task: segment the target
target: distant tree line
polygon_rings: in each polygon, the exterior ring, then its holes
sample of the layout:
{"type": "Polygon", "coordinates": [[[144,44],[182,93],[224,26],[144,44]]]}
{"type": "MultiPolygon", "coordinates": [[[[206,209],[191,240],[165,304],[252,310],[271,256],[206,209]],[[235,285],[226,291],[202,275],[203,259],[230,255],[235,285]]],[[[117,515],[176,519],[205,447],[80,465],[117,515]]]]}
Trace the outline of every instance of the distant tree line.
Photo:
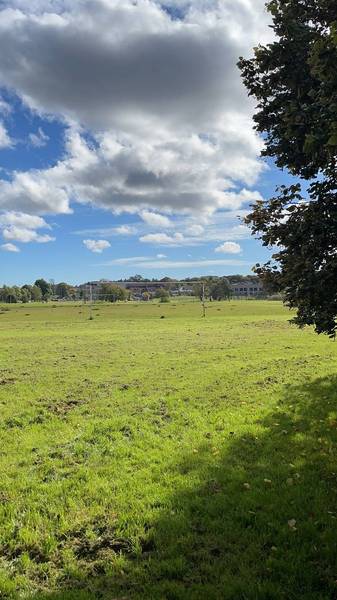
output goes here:
{"type": "MultiPolygon", "coordinates": [[[[190,294],[201,299],[216,300],[223,300],[230,299],[233,294],[231,285],[234,283],[241,284],[247,283],[251,284],[257,283],[259,277],[252,275],[245,276],[235,275],[223,277],[215,276],[194,277],[185,279],[181,281],[167,277],[160,279],[147,279],[138,274],[126,280],[120,280],[116,283],[105,281],[101,283],[99,291],[99,300],[113,302],[133,299],[133,292],[122,285],[126,282],[145,283],[140,289],[139,296],[144,302],[156,297],[161,302],[169,302],[172,295],[177,295],[182,287],[188,285],[190,294]],[[161,284],[159,288],[151,287],[151,284],[161,284]]],[[[41,278],[36,280],[34,284],[26,284],[20,287],[3,285],[0,289],[0,302],[11,303],[46,302],[52,300],[73,300],[78,299],[89,300],[88,292],[86,292],[80,287],[73,286],[65,282],[53,283],[41,278]]]]}
{"type": "Polygon", "coordinates": [[[157,278],[145,278],[141,275],[137,274],[126,279],[120,279],[117,281],[121,283],[128,282],[149,283],[178,284],[182,282],[191,283],[195,282],[210,281],[215,281],[221,279],[226,279],[230,284],[234,283],[246,282],[255,283],[259,279],[255,274],[243,275],[242,274],[226,275],[225,277],[213,275],[208,275],[197,277],[187,277],[181,280],[175,278],[165,277],[159,279],[157,278]]]}
{"type": "Polygon", "coordinates": [[[0,289],[0,302],[9,303],[22,303],[48,301],[52,299],[60,299],[71,300],[76,298],[76,288],[64,282],[56,284],[48,282],[43,279],[37,279],[33,285],[29,284],[25,284],[21,287],[17,286],[11,286],[3,285],[0,289]]]}

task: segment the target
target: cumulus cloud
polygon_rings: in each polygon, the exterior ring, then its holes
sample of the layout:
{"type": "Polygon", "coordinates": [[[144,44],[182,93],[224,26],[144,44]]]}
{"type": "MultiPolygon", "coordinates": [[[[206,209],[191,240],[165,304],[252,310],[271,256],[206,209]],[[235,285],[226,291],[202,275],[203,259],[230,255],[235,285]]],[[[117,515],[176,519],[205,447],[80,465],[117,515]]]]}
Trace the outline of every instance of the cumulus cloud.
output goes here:
{"type": "Polygon", "coordinates": [[[49,136],[45,134],[45,133],[41,127],[39,127],[37,133],[30,133],[29,136],[29,140],[30,144],[34,147],[40,148],[45,146],[49,140],[49,136]]]}
{"type": "Polygon", "coordinates": [[[106,240],[99,240],[85,239],[87,240],[83,240],[83,244],[87,247],[86,248],[94,253],[101,253],[106,249],[110,247],[112,245],[106,240]]]}
{"type": "Polygon", "coordinates": [[[161,227],[169,225],[169,218],[147,209],[153,208],[178,212],[198,212],[211,213],[218,209],[239,209],[242,204],[260,196],[258,192],[230,191],[234,184],[230,180],[231,166],[220,148],[211,149],[213,160],[209,159],[210,142],[193,137],[188,140],[176,140],[174,144],[168,137],[160,143],[151,145],[149,141],[129,146],[126,139],[122,143],[113,133],[105,133],[101,135],[95,147],[90,146],[76,128],[72,128],[67,132],[66,145],[66,157],[48,169],[14,173],[12,181],[0,181],[0,208],[8,209],[14,205],[17,210],[34,213],[69,213],[71,199],[84,203],[88,203],[117,212],[140,212],[146,221],[159,222],[161,227]],[[170,146],[170,159],[166,156],[170,146]]]}
{"type": "Polygon", "coordinates": [[[149,211],[145,210],[143,212],[142,210],[141,215],[140,215],[144,222],[151,226],[167,228],[172,226],[172,224],[169,218],[163,215],[149,211]]]}
{"type": "Polygon", "coordinates": [[[0,180],[0,209],[9,210],[13,208],[17,211],[20,211],[35,215],[48,213],[57,214],[68,214],[72,212],[69,204],[70,200],[69,195],[62,185],[55,185],[52,180],[48,168],[45,172],[37,170],[26,172],[14,172],[13,176],[11,181],[4,180],[0,180]]]}
{"type": "Polygon", "coordinates": [[[22,2],[19,10],[13,10],[13,0],[7,0],[1,21],[1,43],[6,52],[0,52],[0,76],[3,83],[17,90],[31,106],[54,113],[60,113],[97,129],[116,128],[134,129],[135,124],[141,128],[155,122],[161,127],[177,123],[194,128],[196,122],[211,125],[221,119],[226,108],[237,108],[235,102],[249,104],[242,92],[236,61],[240,52],[250,50],[252,41],[261,41],[268,31],[263,0],[228,0],[191,3],[182,20],[176,22],[163,8],[164,3],[151,0],[109,0],[89,0],[57,2],[36,2],[36,11],[31,11],[30,4],[22,2]],[[19,60],[23,54],[26,61],[19,60]]]}
{"type": "Polygon", "coordinates": [[[189,242],[184,237],[182,233],[176,233],[172,235],[169,235],[165,233],[155,233],[151,234],[148,234],[140,237],[139,240],[144,243],[148,243],[156,245],[177,246],[184,245],[189,242]]]}
{"type": "MultiPolygon", "coordinates": [[[[41,216],[31,215],[22,212],[10,211],[6,211],[1,213],[0,214],[0,230],[5,240],[11,240],[23,243],[28,243],[32,242],[41,243],[47,243],[55,240],[55,238],[46,234],[41,234],[35,230],[44,229],[52,229],[41,216]]],[[[5,246],[15,246],[12,244],[5,244],[5,246]]]]}
{"type": "Polygon", "coordinates": [[[20,250],[15,244],[11,243],[5,243],[7,244],[2,244],[1,247],[2,250],[7,252],[18,253],[20,252],[20,250]]]}
{"type": "Polygon", "coordinates": [[[218,247],[214,249],[216,253],[233,254],[238,254],[242,251],[241,247],[238,243],[234,242],[225,242],[218,247]]]}
{"type": "Polygon", "coordinates": [[[40,234],[32,229],[22,227],[18,227],[14,225],[7,228],[3,229],[3,237],[8,240],[13,240],[18,242],[27,243],[32,242],[43,243],[47,243],[55,240],[55,238],[49,235],[45,234],[40,234]]]}
{"type": "Polygon", "coordinates": [[[0,226],[14,225],[20,227],[28,229],[34,229],[45,228],[50,229],[50,227],[42,217],[27,214],[20,212],[10,211],[8,212],[0,213],[0,226]]]}
{"type": "Polygon", "coordinates": [[[69,213],[72,201],[84,202],[118,212],[167,211],[211,213],[220,209],[237,209],[248,200],[248,188],[254,186],[263,167],[258,157],[262,143],[253,130],[251,118],[253,106],[245,91],[236,65],[239,54],[249,54],[251,47],[269,35],[263,0],[195,0],[191,2],[161,2],[157,0],[80,0],[35,0],[29,3],[18,0],[3,1],[0,22],[0,83],[15,91],[28,106],[42,114],[59,116],[73,126],[68,132],[64,157],[52,168],[13,173],[12,181],[0,181],[0,208],[12,208],[33,214],[69,213]],[[89,130],[95,144],[88,144],[81,132],[89,130]]]}

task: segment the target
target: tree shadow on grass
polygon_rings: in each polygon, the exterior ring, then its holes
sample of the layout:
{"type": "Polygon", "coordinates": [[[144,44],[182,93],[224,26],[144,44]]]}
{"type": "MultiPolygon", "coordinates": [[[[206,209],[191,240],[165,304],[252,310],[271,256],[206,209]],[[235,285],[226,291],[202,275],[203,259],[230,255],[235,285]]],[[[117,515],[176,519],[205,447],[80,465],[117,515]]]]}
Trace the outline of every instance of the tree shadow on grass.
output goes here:
{"type": "Polygon", "coordinates": [[[337,376],[317,380],[302,386],[288,386],[276,410],[261,421],[256,432],[240,437],[232,436],[225,453],[221,451],[221,444],[214,448],[210,439],[174,467],[186,476],[187,487],[174,491],[170,506],[163,507],[156,521],[148,524],[141,546],[141,552],[135,555],[125,550],[123,565],[108,572],[102,563],[92,557],[92,570],[86,568],[62,582],[59,592],[47,595],[37,594],[33,600],[87,600],[91,599],[198,600],[253,600],[282,599],[331,600],[337,596],[337,376]]]}

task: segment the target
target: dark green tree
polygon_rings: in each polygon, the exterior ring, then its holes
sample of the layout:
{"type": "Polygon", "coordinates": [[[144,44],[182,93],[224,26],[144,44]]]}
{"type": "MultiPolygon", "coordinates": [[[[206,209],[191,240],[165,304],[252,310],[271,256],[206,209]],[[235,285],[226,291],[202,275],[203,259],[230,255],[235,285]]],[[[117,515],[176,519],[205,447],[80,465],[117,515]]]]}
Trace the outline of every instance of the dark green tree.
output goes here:
{"type": "Polygon", "coordinates": [[[226,277],[222,277],[210,284],[210,295],[213,300],[229,300],[232,296],[232,290],[230,285],[226,277]]]}
{"type": "Polygon", "coordinates": [[[34,286],[36,286],[40,288],[42,295],[43,300],[47,300],[51,297],[52,289],[50,283],[49,283],[43,279],[39,279],[35,281],[34,286]]]}
{"type": "Polygon", "coordinates": [[[276,249],[271,261],[262,266],[257,265],[256,270],[270,290],[283,291],[286,303],[297,310],[295,321],[299,326],[314,325],[316,331],[335,337],[337,308],[337,64],[337,0],[272,0],[266,5],[272,16],[275,39],[270,45],[257,47],[251,60],[240,59],[239,65],[249,94],[257,99],[257,108],[254,118],[257,131],[264,135],[265,145],[262,155],[273,158],[278,167],[285,168],[299,180],[291,186],[278,188],[277,195],[269,200],[256,202],[246,220],[265,245],[276,249]]]}

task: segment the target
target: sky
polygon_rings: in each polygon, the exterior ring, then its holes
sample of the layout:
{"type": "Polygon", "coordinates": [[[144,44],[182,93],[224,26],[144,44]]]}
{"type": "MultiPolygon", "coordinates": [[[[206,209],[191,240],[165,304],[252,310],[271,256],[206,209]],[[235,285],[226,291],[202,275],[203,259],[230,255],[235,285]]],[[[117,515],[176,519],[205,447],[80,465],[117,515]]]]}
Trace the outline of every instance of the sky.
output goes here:
{"type": "Polygon", "coordinates": [[[0,284],[27,284],[40,277],[76,284],[90,280],[126,278],[138,273],[147,277],[248,274],[256,262],[265,262],[271,255],[241,222],[252,202],[272,195],[277,185],[286,181],[287,176],[260,158],[263,142],[253,129],[254,103],[243,86],[237,64],[240,56],[250,57],[254,46],[271,42],[272,33],[262,0],[89,0],[0,0],[0,284]]]}

